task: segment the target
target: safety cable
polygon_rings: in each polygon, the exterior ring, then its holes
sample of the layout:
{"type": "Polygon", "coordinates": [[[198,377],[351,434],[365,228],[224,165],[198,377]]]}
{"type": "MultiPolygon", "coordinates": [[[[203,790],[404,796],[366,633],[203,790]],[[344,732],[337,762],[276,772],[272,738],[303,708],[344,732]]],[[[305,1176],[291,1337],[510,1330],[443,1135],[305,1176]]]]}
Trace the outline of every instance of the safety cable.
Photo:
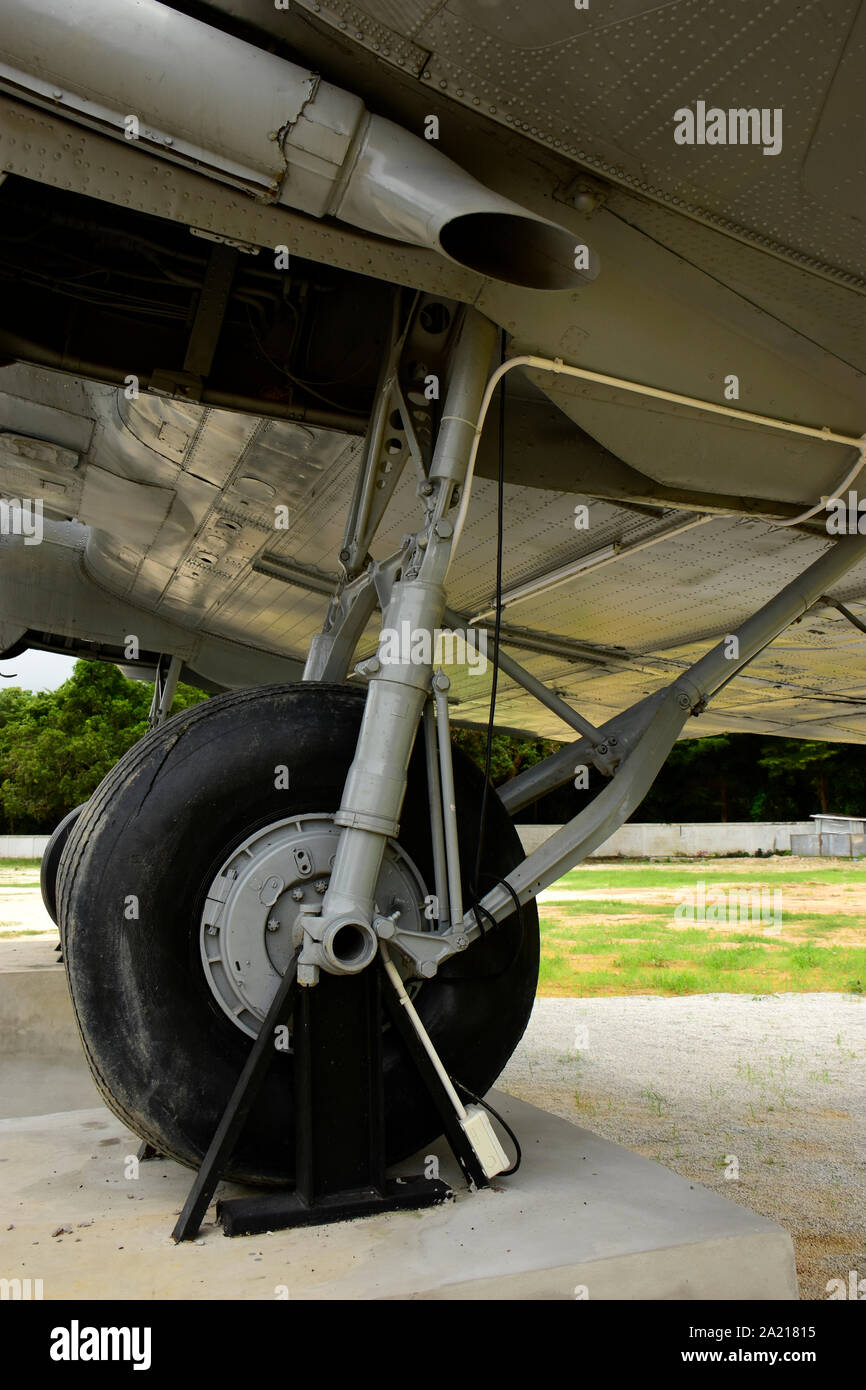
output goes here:
{"type": "MultiPolygon", "coordinates": [[[[499,651],[501,624],[501,606],[504,528],[505,417],[506,388],[504,375],[500,382],[499,415],[497,523],[496,580],[495,582],[496,605],[493,646],[493,664],[490,700],[487,727],[484,775],[477,839],[475,864],[470,886],[472,897],[477,901],[480,896],[478,889],[485,834],[491,771],[493,734],[499,670],[499,651]]],[[[504,328],[500,334],[500,362],[505,363],[506,336],[504,328]]]]}
{"type": "MultiPolygon", "coordinates": [[[[517,944],[513,955],[506,965],[497,970],[481,975],[447,977],[451,980],[465,979],[474,982],[481,980],[491,980],[499,978],[510,972],[516,963],[524,946],[525,934],[525,924],[522,905],[515,889],[506,879],[494,874],[482,874],[480,879],[502,886],[513,900],[520,930],[517,944]]],[[[494,928],[501,924],[479,901],[474,901],[473,907],[483,940],[490,928],[485,928],[482,919],[486,917],[494,928]]]]}

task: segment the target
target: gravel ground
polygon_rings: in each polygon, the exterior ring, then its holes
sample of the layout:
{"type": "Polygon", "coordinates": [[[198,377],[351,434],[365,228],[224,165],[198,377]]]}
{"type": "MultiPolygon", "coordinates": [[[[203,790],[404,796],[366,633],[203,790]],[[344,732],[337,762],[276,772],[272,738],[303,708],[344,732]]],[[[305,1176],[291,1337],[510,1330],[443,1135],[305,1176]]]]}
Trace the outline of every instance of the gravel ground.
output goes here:
{"type": "Polygon", "coordinates": [[[788,1230],[794,1238],[802,1298],[827,1298],[827,1280],[866,1269],[866,999],[824,993],[751,997],[742,995],[568,999],[538,999],[526,1035],[497,1085],[516,1096],[565,1117],[773,1219],[788,1230]]]}

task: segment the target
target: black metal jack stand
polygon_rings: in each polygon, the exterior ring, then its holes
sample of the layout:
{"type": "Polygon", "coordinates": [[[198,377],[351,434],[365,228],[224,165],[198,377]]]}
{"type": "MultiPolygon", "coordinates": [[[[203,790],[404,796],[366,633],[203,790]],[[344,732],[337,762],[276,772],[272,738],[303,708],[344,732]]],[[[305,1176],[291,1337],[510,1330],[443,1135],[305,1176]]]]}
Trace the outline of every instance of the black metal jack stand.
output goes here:
{"type": "Polygon", "coordinates": [[[220,1201],[216,1209],[226,1235],[256,1234],[295,1226],[321,1224],[401,1209],[413,1209],[442,1203],[454,1194],[441,1180],[422,1177],[388,1178],[385,1169],[385,1114],[382,1042],[382,1004],[415,1065],[420,1083],[427,1089],[440,1115],[444,1132],[468,1183],[480,1188],[489,1182],[457,1119],[450,1099],[378,960],[357,976],[332,976],[322,972],[317,986],[301,988],[296,983],[296,959],[290,964],[237,1083],[172,1234],[176,1242],[194,1238],[259,1091],[274,1050],[275,1030],[293,1016],[296,1151],[294,1188],[220,1201]]]}

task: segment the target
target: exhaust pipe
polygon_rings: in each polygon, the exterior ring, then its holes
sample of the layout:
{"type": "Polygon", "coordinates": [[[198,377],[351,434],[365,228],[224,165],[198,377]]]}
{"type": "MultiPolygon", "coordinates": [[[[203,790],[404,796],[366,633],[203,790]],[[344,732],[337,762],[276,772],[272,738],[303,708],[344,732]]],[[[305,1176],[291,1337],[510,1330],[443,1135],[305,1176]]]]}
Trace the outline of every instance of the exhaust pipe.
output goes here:
{"type": "Polygon", "coordinates": [[[0,89],[97,130],[133,142],[148,153],[186,165],[271,203],[282,204],[317,218],[333,217],[377,236],[435,250],[466,268],[516,285],[539,289],[567,289],[596,277],[598,264],[590,251],[586,268],[575,268],[575,235],[489,190],[419,136],[367,111],[359,97],[320,80],[318,75],[152,0],[4,0],[0,52],[0,89]]]}

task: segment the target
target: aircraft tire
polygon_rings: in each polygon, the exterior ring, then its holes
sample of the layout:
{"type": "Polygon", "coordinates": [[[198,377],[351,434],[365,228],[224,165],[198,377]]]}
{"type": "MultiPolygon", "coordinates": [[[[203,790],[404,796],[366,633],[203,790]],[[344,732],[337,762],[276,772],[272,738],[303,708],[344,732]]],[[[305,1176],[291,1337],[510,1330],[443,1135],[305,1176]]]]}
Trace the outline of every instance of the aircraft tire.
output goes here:
{"type": "MultiPolygon", "coordinates": [[[[174,716],[131,748],[95,791],[72,829],[59,869],[58,895],[70,992],[88,1063],[106,1103],[122,1121],[161,1153],[193,1168],[200,1165],[252,1043],[219,1006],[205,978],[200,949],[201,914],[208,887],[231,851],[257,829],[296,814],[332,812],[338,807],[364,707],[363,690],[307,682],[223,695],[174,716]],[[275,769],[284,763],[290,770],[288,790],[276,787],[275,769]]],[[[487,1092],[524,1033],[535,995],[539,950],[537,911],[532,902],[424,981],[414,1002],[449,1072],[478,1096],[487,1092]]],[[[294,1162],[293,1057],[277,1051],[225,1176],[248,1183],[275,1184],[291,1180],[294,1162]]],[[[393,1029],[383,1032],[388,1162],[396,1162],[434,1141],[442,1125],[393,1029]]],[[[399,840],[428,885],[433,881],[423,740],[418,739],[412,760],[399,840]]],[[[474,865],[483,776],[470,761],[454,749],[456,796],[464,874],[474,865]]],[[[524,857],[518,836],[497,796],[490,795],[482,873],[501,878],[524,857]]]]}
{"type": "Polygon", "coordinates": [[[53,832],[43,854],[40,867],[40,886],[43,903],[52,921],[58,925],[57,892],[57,878],[61,857],[70,834],[84,807],[84,803],[72,810],[62,819],[53,832]]]}

